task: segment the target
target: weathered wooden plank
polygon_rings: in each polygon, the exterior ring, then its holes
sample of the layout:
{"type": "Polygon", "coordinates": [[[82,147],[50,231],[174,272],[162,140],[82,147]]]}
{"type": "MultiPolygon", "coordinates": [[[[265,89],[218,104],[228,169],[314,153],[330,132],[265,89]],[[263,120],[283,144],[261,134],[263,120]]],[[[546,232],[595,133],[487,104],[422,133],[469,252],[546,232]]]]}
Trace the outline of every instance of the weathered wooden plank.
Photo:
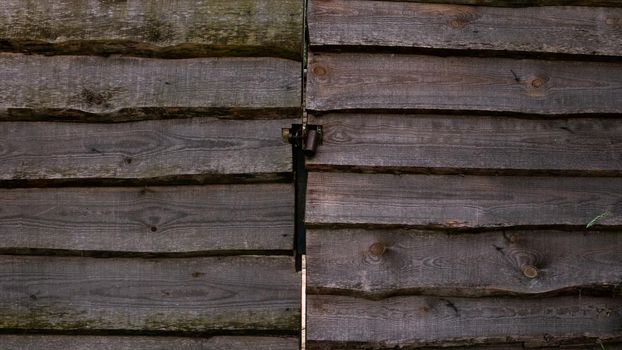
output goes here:
{"type": "Polygon", "coordinates": [[[511,7],[546,6],[595,6],[618,7],[622,7],[620,0],[385,0],[386,2],[393,1],[399,1],[420,3],[441,4],[468,5],[475,5],[501,7],[511,7]]]}
{"type": "Polygon", "coordinates": [[[57,350],[82,350],[86,349],[97,350],[168,350],[172,349],[185,350],[197,350],[201,349],[218,350],[245,350],[249,349],[266,350],[293,350],[298,349],[298,339],[290,337],[264,337],[250,336],[246,337],[236,336],[219,336],[207,338],[162,337],[128,336],[54,336],[32,335],[0,335],[0,347],[5,350],[36,350],[40,349],[57,350]]]}
{"type": "Polygon", "coordinates": [[[555,343],[589,338],[605,340],[622,337],[622,298],[566,297],[543,299],[495,298],[443,298],[423,296],[398,297],[377,301],[334,295],[309,295],[308,302],[307,340],[311,344],[349,344],[354,348],[394,348],[403,346],[446,345],[459,345],[517,341],[550,345],[555,343]]]}
{"type": "Polygon", "coordinates": [[[6,0],[0,9],[0,49],[24,52],[74,54],[130,54],[163,57],[194,57],[210,55],[273,55],[301,60],[303,2],[296,0],[155,0],[110,1],[88,0],[59,0],[51,2],[20,0],[6,0]]]}
{"type": "Polygon", "coordinates": [[[622,63],[614,62],[547,61],[522,59],[430,56],[356,53],[344,54],[323,53],[310,56],[307,101],[308,109],[317,111],[371,109],[410,110],[489,111],[552,115],[567,114],[622,113],[622,104],[619,97],[622,92],[622,63]]]}
{"type": "Polygon", "coordinates": [[[306,225],[342,224],[347,225],[380,225],[467,229],[478,229],[498,227],[563,225],[584,227],[597,216],[606,213],[597,224],[619,228],[622,223],[622,178],[606,177],[522,177],[410,175],[340,173],[321,173],[311,172],[309,176],[306,201],[306,225]]]}
{"type": "Polygon", "coordinates": [[[375,298],[396,295],[410,294],[475,296],[509,294],[515,295],[548,293],[585,288],[612,289],[622,284],[622,236],[621,232],[535,231],[490,232],[474,234],[463,234],[410,230],[379,230],[343,229],[339,230],[311,229],[307,231],[307,289],[315,293],[343,293],[375,298]]]}
{"type": "Polygon", "coordinates": [[[202,114],[206,112],[223,111],[238,114],[248,111],[270,115],[284,115],[299,110],[301,89],[300,82],[300,62],[276,58],[204,58],[177,60],[167,60],[125,57],[106,58],[89,56],[46,56],[11,54],[0,54],[0,119],[28,119],[55,116],[71,119],[90,116],[93,120],[126,120],[202,114]]]}
{"type": "Polygon", "coordinates": [[[404,2],[335,0],[331,1],[311,0],[309,4],[309,32],[311,46],[336,46],[422,48],[484,50],[539,53],[604,55],[622,56],[622,30],[622,9],[590,7],[542,7],[512,8],[480,7],[404,2]]]}
{"type": "Polygon", "coordinates": [[[80,251],[101,251],[147,253],[234,252],[251,252],[265,250],[291,250],[293,245],[294,190],[292,184],[248,184],[246,185],[175,186],[158,187],[9,189],[0,190],[0,250],[15,251],[22,249],[54,249],[80,251]]]}
{"type": "MultiPolygon", "coordinates": [[[[544,347],[538,346],[533,346],[530,344],[518,343],[489,344],[461,346],[421,346],[403,347],[399,349],[437,350],[441,349],[458,350],[522,350],[526,349],[537,350],[604,350],[618,350],[622,349],[622,344],[605,342],[598,340],[591,340],[589,344],[570,344],[555,346],[548,346],[544,347]]],[[[378,344],[371,345],[369,344],[364,344],[316,342],[310,342],[306,344],[306,350],[350,350],[372,348],[376,350],[391,350],[395,347],[380,348],[378,344]]]]}
{"type": "Polygon", "coordinates": [[[576,118],[572,119],[523,119],[507,117],[369,114],[329,114],[314,118],[314,122],[323,125],[323,141],[315,157],[307,160],[306,165],[310,170],[344,169],[357,169],[386,171],[391,169],[403,172],[471,173],[494,173],[558,172],[588,174],[622,174],[622,121],[615,119],[576,118]]]}
{"type": "Polygon", "coordinates": [[[9,329],[64,330],[95,330],[120,331],[125,330],[195,332],[244,331],[294,331],[299,329],[300,283],[291,257],[252,256],[164,259],[108,259],[71,257],[46,257],[0,256],[0,327],[9,329]]]}
{"type": "Polygon", "coordinates": [[[189,118],[183,119],[106,124],[100,123],[14,122],[0,123],[0,180],[40,180],[97,179],[136,180],[157,182],[162,179],[174,180],[207,181],[239,175],[249,178],[282,178],[284,174],[292,171],[291,147],[283,143],[278,136],[281,128],[290,126],[297,119],[271,120],[230,120],[214,118],[189,118]]]}

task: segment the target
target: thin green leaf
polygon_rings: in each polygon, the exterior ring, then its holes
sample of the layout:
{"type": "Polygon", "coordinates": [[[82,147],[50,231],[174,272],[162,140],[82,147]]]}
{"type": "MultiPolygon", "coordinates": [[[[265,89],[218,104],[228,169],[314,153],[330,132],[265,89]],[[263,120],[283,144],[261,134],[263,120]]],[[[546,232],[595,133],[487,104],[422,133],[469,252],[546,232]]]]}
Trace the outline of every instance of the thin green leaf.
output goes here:
{"type": "Polygon", "coordinates": [[[606,211],[607,212],[604,212],[592,219],[586,226],[586,228],[589,228],[596,224],[599,221],[605,218],[610,215],[610,212],[606,211]]]}

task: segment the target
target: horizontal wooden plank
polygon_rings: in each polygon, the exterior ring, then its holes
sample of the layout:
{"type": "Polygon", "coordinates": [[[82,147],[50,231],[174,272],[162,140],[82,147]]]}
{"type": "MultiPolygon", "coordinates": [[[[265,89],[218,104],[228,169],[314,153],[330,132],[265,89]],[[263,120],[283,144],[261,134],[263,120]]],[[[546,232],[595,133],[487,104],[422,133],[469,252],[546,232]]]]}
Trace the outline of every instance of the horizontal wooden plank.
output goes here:
{"type": "Polygon", "coordinates": [[[0,48],[6,50],[41,53],[130,54],[165,57],[193,57],[209,55],[246,55],[250,54],[271,55],[300,59],[301,55],[303,2],[296,0],[157,0],[109,1],[87,0],[62,0],[51,2],[34,2],[26,0],[6,0],[0,9],[0,48]]]}
{"type": "Polygon", "coordinates": [[[0,335],[0,347],[5,350],[37,350],[41,349],[56,350],[81,350],[85,349],[98,350],[168,350],[172,349],[187,350],[207,349],[214,350],[244,350],[248,349],[267,350],[298,350],[298,339],[290,337],[262,337],[250,336],[246,337],[234,336],[220,336],[205,338],[162,337],[128,336],[53,336],[31,335],[0,335]]]}
{"type": "Polygon", "coordinates": [[[309,2],[309,22],[310,45],[335,47],[342,46],[418,48],[484,50],[539,53],[603,55],[622,56],[622,31],[619,30],[622,22],[622,9],[591,7],[540,7],[514,8],[480,7],[386,1],[336,0],[331,1],[313,0],[309,2]]]}
{"type": "Polygon", "coordinates": [[[247,110],[276,115],[290,114],[300,109],[300,62],[276,58],[202,58],[178,60],[167,60],[126,57],[107,58],[90,56],[46,56],[11,54],[0,54],[0,120],[59,117],[70,119],[90,117],[95,120],[112,120],[116,121],[193,115],[216,111],[241,114],[247,110]]]}
{"type": "Polygon", "coordinates": [[[508,117],[370,114],[327,114],[312,120],[323,127],[323,141],[315,157],[307,160],[307,168],[313,170],[346,169],[358,169],[387,171],[392,169],[407,172],[468,173],[525,173],[530,171],[590,174],[611,174],[620,175],[622,170],[622,119],[575,118],[571,119],[524,119],[508,117]]]}
{"type": "Polygon", "coordinates": [[[0,162],[2,166],[0,180],[31,180],[104,179],[152,181],[167,180],[210,181],[237,175],[267,179],[278,178],[292,171],[291,146],[283,143],[279,136],[281,128],[290,126],[298,119],[268,120],[230,120],[214,118],[189,118],[185,119],[149,121],[110,124],[98,123],[16,122],[0,122],[0,162]]]}
{"type": "Polygon", "coordinates": [[[307,233],[307,289],[316,293],[342,293],[374,298],[415,293],[431,295],[477,296],[507,294],[538,294],[588,288],[613,289],[622,284],[622,238],[621,232],[539,231],[519,231],[458,234],[454,233],[408,230],[309,229],[307,233]]]}
{"type": "Polygon", "coordinates": [[[446,345],[460,345],[516,341],[551,345],[556,343],[589,338],[603,340],[620,338],[622,334],[622,298],[568,297],[544,299],[490,298],[477,299],[469,298],[444,298],[421,296],[398,297],[377,301],[342,296],[310,295],[308,299],[307,337],[309,344],[348,344],[354,348],[397,348],[403,346],[446,345]]]}
{"type": "MultiPolygon", "coordinates": [[[[549,346],[543,346],[520,342],[492,344],[484,344],[460,346],[453,346],[437,345],[425,346],[415,345],[407,347],[402,347],[402,349],[433,350],[445,349],[456,350],[522,350],[526,349],[537,350],[604,350],[618,350],[622,349],[622,343],[589,339],[584,342],[549,346]]],[[[358,349],[391,350],[396,347],[383,347],[379,344],[351,343],[345,343],[325,342],[319,341],[317,342],[307,342],[306,347],[307,350],[346,350],[358,349]]],[[[543,341],[538,341],[539,345],[543,341]]]]}
{"type": "Polygon", "coordinates": [[[610,62],[549,61],[522,59],[464,57],[437,57],[433,56],[355,53],[341,54],[323,53],[310,56],[307,102],[308,109],[318,111],[371,109],[376,110],[408,110],[491,111],[550,115],[606,113],[622,113],[622,103],[619,96],[622,91],[622,62],[610,62]]]}
{"type": "Polygon", "coordinates": [[[443,4],[464,5],[490,6],[497,7],[512,7],[516,8],[520,7],[537,6],[592,6],[615,7],[622,7],[622,5],[619,0],[384,0],[387,1],[401,1],[415,3],[443,4]]]}
{"type": "Polygon", "coordinates": [[[248,184],[244,185],[176,186],[157,187],[8,189],[0,190],[0,251],[14,251],[22,249],[49,249],[83,251],[101,251],[147,253],[174,253],[207,252],[222,254],[228,251],[241,253],[265,250],[291,250],[293,246],[294,193],[292,184],[248,184]]]}
{"type": "Polygon", "coordinates": [[[73,257],[46,257],[0,256],[0,328],[19,330],[72,330],[209,332],[230,331],[294,331],[300,328],[300,283],[291,257],[223,257],[164,259],[108,259],[73,257]]]}
{"type": "Polygon", "coordinates": [[[338,173],[321,173],[311,172],[309,176],[306,201],[306,225],[379,225],[466,229],[480,229],[497,227],[562,225],[584,227],[597,216],[604,215],[596,224],[618,228],[622,223],[622,202],[620,196],[622,189],[622,178],[604,177],[520,177],[412,175],[338,173]]]}
{"type": "MultiPolygon", "coordinates": [[[[587,344],[568,344],[556,346],[540,346],[522,343],[483,344],[479,345],[455,346],[416,346],[410,347],[402,349],[434,350],[444,349],[455,350],[522,350],[526,349],[537,350],[604,350],[618,350],[622,349],[622,343],[616,343],[604,342],[600,340],[592,340],[587,344]]],[[[372,348],[375,350],[389,350],[396,349],[393,347],[380,348],[378,344],[371,345],[369,344],[365,345],[359,343],[355,345],[351,344],[319,342],[310,342],[306,344],[306,350],[347,350],[372,348]]]]}

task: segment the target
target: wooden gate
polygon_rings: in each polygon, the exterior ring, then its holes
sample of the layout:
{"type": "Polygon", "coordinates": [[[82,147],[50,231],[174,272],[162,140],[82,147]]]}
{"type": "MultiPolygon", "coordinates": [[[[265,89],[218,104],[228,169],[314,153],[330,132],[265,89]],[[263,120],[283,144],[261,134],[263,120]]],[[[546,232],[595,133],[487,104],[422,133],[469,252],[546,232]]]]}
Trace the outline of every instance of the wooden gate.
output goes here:
{"type": "Polygon", "coordinates": [[[300,120],[303,2],[296,0],[182,0],[132,1],[74,0],[44,1],[11,0],[0,4],[0,173],[0,332],[0,349],[297,349],[300,319],[300,278],[293,265],[294,190],[291,181],[292,164],[291,149],[279,140],[280,129],[300,120]]]}
{"type": "MultiPolygon", "coordinates": [[[[622,276],[622,134],[622,53],[621,8],[555,7],[503,8],[414,3],[409,1],[308,0],[310,49],[306,104],[313,123],[323,125],[324,141],[315,158],[306,162],[309,174],[306,204],[307,244],[307,347],[313,349],[345,349],[497,344],[496,349],[555,346],[578,342],[591,349],[620,348],[603,342],[620,340],[622,333],[622,300],[619,287],[622,276]]],[[[455,1],[462,3],[498,3],[494,1],[455,1]]]]}

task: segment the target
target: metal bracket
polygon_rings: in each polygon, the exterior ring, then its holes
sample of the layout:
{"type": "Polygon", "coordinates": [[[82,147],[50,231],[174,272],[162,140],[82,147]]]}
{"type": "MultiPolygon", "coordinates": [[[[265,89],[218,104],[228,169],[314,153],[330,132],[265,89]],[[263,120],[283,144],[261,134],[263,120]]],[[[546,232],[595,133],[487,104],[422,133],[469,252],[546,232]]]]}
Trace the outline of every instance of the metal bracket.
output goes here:
{"type": "Polygon", "coordinates": [[[292,124],[292,128],[282,128],[282,135],[283,141],[292,145],[292,150],[295,191],[295,221],[294,248],[295,254],[296,270],[300,272],[302,265],[302,257],[306,252],[306,232],[304,218],[306,199],[307,172],[305,166],[305,161],[306,157],[313,157],[322,141],[322,127],[319,125],[311,125],[304,123],[302,124],[292,124]]]}
{"type": "Polygon", "coordinates": [[[302,149],[305,156],[310,158],[314,156],[317,151],[318,146],[322,143],[322,125],[300,124],[292,124],[292,128],[282,128],[282,138],[284,142],[292,144],[295,147],[302,149]]]}

